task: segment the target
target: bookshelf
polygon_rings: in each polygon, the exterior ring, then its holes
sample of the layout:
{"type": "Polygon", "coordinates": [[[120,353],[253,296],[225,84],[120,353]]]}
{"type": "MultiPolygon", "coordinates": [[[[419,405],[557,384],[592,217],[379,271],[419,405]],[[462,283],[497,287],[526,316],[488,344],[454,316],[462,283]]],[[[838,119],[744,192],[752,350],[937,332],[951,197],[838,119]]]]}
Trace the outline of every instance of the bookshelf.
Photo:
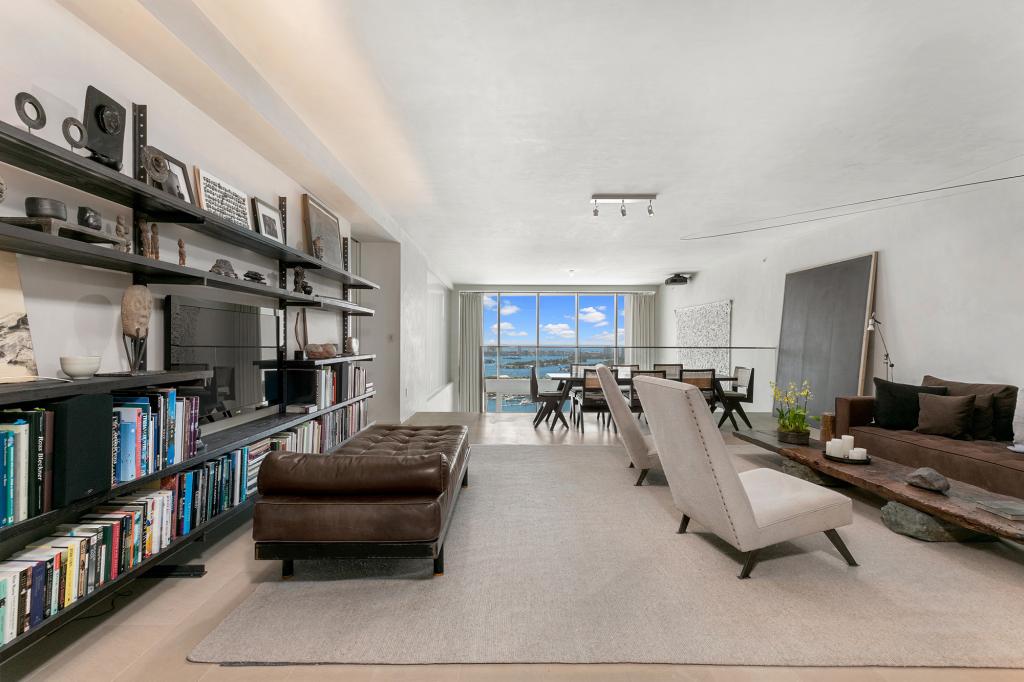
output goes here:
{"type": "MultiPolygon", "coordinates": [[[[236,247],[278,261],[278,286],[222,276],[195,268],[39,232],[0,222],[0,250],[131,275],[136,284],[169,284],[229,291],[275,299],[280,310],[300,306],[341,314],[343,337],[349,337],[351,317],[372,317],[374,310],[350,301],[350,291],[379,289],[378,285],[348,270],[349,241],[345,240],[342,268],[319,260],[312,255],[239,227],[213,214],[9,124],[0,121],[0,162],[129,208],[137,219],[178,225],[213,238],[229,247],[236,247]],[[341,284],[342,298],[331,298],[288,291],[287,269],[298,266],[341,284]]],[[[283,403],[266,415],[201,436],[204,446],[192,457],[44,513],[0,528],[0,560],[63,523],[73,522],[98,505],[139,490],[156,481],[194,469],[254,443],[374,397],[376,391],[371,390],[309,413],[289,413],[283,403]]],[[[251,496],[172,540],[165,547],[0,647],[0,662],[4,662],[87,611],[93,605],[151,569],[164,563],[217,526],[246,519],[258,495],[251,496]]],[[[77,395],[106,394],[152,386],[179,386],[208,381],[214,373],[210,370],[172,371],[109,375],[71,383],[56,380],[0,384],[0,406],[28,406],[77,395]]],[[[302,371],[375,360],[375,354],[350,355],[322,360],[289,359],[283,342],[269,367],[280,370],[285,384],[290,370],[302,371]]],[[[333,446],[338,448],[374,425],[372,421],[333,446]]],[[[83,453],[78,455],[111,458],[111,453],[83,453]]],[[[281,329],[278,339],[288,339],[287,329],[281,329]]]]}

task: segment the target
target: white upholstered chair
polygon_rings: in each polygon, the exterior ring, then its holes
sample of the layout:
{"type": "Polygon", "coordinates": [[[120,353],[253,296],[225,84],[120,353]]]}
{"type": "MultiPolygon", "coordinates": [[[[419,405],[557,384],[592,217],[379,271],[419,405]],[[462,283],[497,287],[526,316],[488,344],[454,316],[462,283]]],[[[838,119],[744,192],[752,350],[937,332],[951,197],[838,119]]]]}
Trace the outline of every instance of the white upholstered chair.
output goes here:
{"type": "Polygon", "coordinates": [[[630,407],[629,401],[623,394],[615,377],[609,368],[603,365],[598,365],[597,372],[605,399],[626,451],[629,464],[641,471],[635,485],[641,486],[651,467],[657,460],[657,455],[652,438],[643,435],[630,407]]]}
{"type": "Polygon", "coordinates": [[[765,547],[823,531],[850,566],[857,565],[835,529],[852,523],[852,502],[844,495],[771,469],[760,468],[737,474],[701,389],[684,383],[639,376],[634,383],[640,395],[675,505],[684,513],[678,531],[684,533],[691,518],[746,554],[739,578],[747,578],[756,563],[759,550],[765,547]]]}

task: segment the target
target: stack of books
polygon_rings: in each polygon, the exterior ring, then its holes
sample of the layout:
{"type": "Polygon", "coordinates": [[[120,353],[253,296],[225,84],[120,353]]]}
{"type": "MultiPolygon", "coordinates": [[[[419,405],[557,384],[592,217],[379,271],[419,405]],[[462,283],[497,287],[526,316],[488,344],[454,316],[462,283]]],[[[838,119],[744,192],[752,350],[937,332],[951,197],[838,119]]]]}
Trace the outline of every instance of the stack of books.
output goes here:
{"type": "Polygon", "coordinates": [[[252,444],[247,448],[246,489],[246,496],[250,496],[256,493],[259,470],[262,462],[265,458],[272,448],[271,439],[267,438],[252,444]]]}
{"type": "Polygon", "coordinates": [[[346,374],[347,374],[344,384],[344,395],[343,400],[351,399],[364,394],[369,391],[367,380],[366,371],[363,367],[355,365],[354,363],[349,363],[344,366],[347,368],[346,374]]]}
{"type": "Polygon", "coordinates": [[[7,526],[52,510],[52,490],[54,427],[54,412],[40,407],[23,410],[7,410],[0,412],[0,526],[7,526]]]}
{"type": "Polygon", "coordinates": [[[196,456],[199,437],[199,398],[195,396],[178,397],[174,388],[165,388],[136,393],[115,395],[112,428],[112,485],[132,481],[196,456]]]}

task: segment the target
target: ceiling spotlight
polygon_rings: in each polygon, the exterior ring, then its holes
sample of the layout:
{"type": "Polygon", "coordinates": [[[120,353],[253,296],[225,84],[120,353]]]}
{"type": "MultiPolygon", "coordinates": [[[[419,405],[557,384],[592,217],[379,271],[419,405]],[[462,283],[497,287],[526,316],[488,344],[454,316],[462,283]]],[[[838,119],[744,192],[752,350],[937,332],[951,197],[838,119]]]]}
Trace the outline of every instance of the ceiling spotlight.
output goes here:
{"type": "Polygon", "coordinates": [[[623,200],[621,205],[620,212],[623,217],[626,217],[627,213],[627,210],[625,205],[625,201],[623,200]]]}
{"type": "Polygon", "coordinates": [[[647,212],[649,216],[654,216],[653,201],[654,200],[650,200],[647,212]]]}
{"type": "Polygon", "coordinates": [[[594,217],[598,217],[599,215],[599,211],[598,206],[596,201],[594,201],[594,205],[593,210],[592,212],[594,217]]]}

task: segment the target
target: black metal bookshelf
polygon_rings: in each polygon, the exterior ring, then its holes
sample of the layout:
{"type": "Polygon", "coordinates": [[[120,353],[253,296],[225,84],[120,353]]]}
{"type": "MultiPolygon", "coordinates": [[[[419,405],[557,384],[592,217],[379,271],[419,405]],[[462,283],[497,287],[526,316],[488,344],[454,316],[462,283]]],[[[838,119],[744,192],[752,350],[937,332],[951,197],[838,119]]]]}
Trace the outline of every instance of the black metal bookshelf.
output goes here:
{"type": "Polygon", "coordinates": [[[108,393],[148,386],[179,384],[185,384],[211,378],[214,373],[210,370],[198,370],[194,371],[159,371],[147,372],[135,375],[99,375],[89,379],[66,381],[54,379],[43,379],[5,383],[0,383],[0,406],[6,406],[45,401],[77,395],[108,393]]]}

